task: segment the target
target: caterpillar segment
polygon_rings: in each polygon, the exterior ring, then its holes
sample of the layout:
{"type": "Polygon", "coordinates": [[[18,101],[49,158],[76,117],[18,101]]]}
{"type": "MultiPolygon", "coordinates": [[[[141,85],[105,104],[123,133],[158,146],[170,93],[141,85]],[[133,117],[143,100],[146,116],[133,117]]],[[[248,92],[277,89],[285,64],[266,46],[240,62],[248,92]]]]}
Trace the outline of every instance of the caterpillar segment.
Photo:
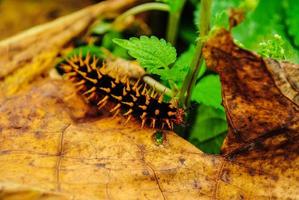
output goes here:
{"type": "Polygon", "coordinates": [[[145,83],[140,79],[135,81],[131,80],[127,77],[111,76],[109,71],[107,69],[105,63],[99,63],[99,59],[89,54],[87,54],[84,59],[81,55],[76,55],[68,59],[63,63],[58,66],[59,67],[58,71],[62,71],[65,77],[73,82],[78,92],[87,99],[90,103],[98,106],[98,110],[106,106],[108,102],[114,106],[109,110],[113,115],[114,117],[120,114],[126,119],[125,124],[133,118],[141,122],[141,127],[147,126],[152,128],[169,129],[174,129],[174,124],[179,125],[183,123],[184,114],[184,110],[177,107],[177,106],[174,102],[164,103],[164,93],[159,93],[145,83]]]}

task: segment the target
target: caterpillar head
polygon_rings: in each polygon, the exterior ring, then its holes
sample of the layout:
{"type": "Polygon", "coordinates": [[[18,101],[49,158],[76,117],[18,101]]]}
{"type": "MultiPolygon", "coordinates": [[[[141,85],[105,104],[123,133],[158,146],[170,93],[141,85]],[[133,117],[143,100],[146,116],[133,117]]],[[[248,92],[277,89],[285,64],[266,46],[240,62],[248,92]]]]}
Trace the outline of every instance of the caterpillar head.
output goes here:
{"type": "Polygon", "coordinates": [[[185,113],[184,109],[180,108],[179,107],[176,111],[176,116],[173,122],[177,125],[181,125],[184,121],[185,113]]]}

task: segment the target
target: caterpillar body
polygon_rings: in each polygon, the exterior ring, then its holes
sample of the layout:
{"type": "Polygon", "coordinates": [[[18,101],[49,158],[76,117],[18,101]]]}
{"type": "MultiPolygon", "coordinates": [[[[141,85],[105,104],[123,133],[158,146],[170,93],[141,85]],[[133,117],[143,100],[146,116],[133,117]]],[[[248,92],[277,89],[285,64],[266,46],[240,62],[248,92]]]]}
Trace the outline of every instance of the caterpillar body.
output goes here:
{"type": "Polygon", "coordinates": [[[178,125],[182,124],[184,115],[184,109],[178,108],[174,102],[167,103],[163,101],[163,94],[157,92],[152,88],[150,87],[140,79],[135,81],[131,80],[127,77],[111,76],[107,71],[103,62],[99,62],[98,59],[87,54],[88,55],[84,58],[78,55],[72,56],[58,66],[58,71],[64,74],[65,77],[72,81],[77,88],[77,91],[81,94],[92,104],[96,104],[100,110],[102,108],[109,102],[113,103],[113,108],[109,110],[115,116],[121,113],[126,119],[125,123],[127,123],[132,117],[141,121],[141,127],[148,126],[153,128],[166,129],[173,129],[174,125],[178,125]]]}

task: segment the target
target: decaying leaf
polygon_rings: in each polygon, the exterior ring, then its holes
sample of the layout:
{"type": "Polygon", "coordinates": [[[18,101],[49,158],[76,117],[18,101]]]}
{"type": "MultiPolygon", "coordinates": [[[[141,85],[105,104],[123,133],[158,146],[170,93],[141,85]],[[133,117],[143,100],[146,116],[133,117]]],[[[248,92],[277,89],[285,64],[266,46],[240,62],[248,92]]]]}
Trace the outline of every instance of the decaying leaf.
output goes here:
{"type": "MultiPolygon", "coordinates": [[[[219,156],[205,155],[189,143],[170,132],[165,132],[167,138],[162,145],[157,145],[153,138],[155,130],[145,128],[141,129],[139,123],[131,123],[125,126],[121,125],[126,119],[119,118],[113,119],[107,116],[95,114],[92,108],[86,105],[80,97],[74,94],[73,86],[63,81],[46,80],[31,86],[31,91],[24,95],[20,95],[2,100],[0,110],[2,114],[0,118],[1,135],[0,158],[0,186],[4,192],[13,185],[24,186],[40,193],[53,193],[64,197],[78,199],[127,199],[128,197],[144,199],[228,199],[237,198],[251,199],[275,197],[279,199],[284,199],[298,197],[297,189],[298,183],[292,180],[286,183],[284,177],[277,177],[283,182],[277,184],[271,173],[264,173],[258,168],[246,166],[219,156]],[[282,183],[288,186],[287,194],[285,194],[286,189],[281,186],[282,183]]],[[[14,191],[14,195],[24,195],[23,190],[14,191]]]]}
{"type": "MultiPolygon", "coordinates": [[[[259,169],[259,174],[268,174],[284,192],[284,198],[297,199],[299,194],[298,188],[299,184],[299,145],[298,141],[299,137],[299,107],[287,97],[290,93],[285,87],[281,87],[282,92],[286,92],[286,96],[279,90],[266,66],[270,64],[273,66],[274,61],[268,60],[264,60],[260,57],[235,45],[230,35],[227,31],[223,30],[218,32],[216,36],[208,41],[204,50],[207,65],[219,73],[222,84],[223,102],[229,122],[230,129],[223,150],[225,157],[241,164],[249,169],[249,174],[253,174],[250,169],[259,169]]],[[[282,67],[295,66],[290,64],[281,63],[282,67]]]]}
{"type": "MultiPolygon", "coordinates": [[[[124,127],[122,117],[113,118],[105,113],[87,105],[80,96],[76,95],[74,86],[64,80],[55,80],[45,77],[35,81],[20,93],[0,98],[0,199],[33,199],[182,199],[299,199],[298,150],[298,106],[284,96],[278,89],[266,68],[263,59],[234,45],[228,32],[222,31],[208,42],[204,51],[207,61],[207,65],[219,72],[222,81],[224,104],[228,118],[230,131],[224,150],[225,156],[206,155],[172,132],[164,131],[165,138],[161,145],[154,141],[155,130],[146,128],[141,129],[139,123],[131,122],[124,127]]],[[[20,54],[27,55],[26,50],[10,52],[12,64],[16,59],[15,69],[21,70],[23,65],[17,62],[20,54]]],[[[21,74],[10,70],[12,75],[3,73],[4,82],[14,76],[16,81],[21,74]]],[[[44,51],[32,51],[29,57],[43,56],[44,51]]],[[[42,69],[47,69],[44,63],[40,63],[42,69]]],[[[7,85],[20,84],[12,81],[7,85]]],[[[52,35],[48,39],[56,37],[52,35]]]]}
{"type": "Polygon", "coordinates": [[[292,101],[298,105],[299,105],[299,66],[298,64],[294,64],[287,62],[279,62],[272,59],[264,59],[267,68],[271,73],[274,80],[276,84],[284,95],[291,99],[292,101]]]}

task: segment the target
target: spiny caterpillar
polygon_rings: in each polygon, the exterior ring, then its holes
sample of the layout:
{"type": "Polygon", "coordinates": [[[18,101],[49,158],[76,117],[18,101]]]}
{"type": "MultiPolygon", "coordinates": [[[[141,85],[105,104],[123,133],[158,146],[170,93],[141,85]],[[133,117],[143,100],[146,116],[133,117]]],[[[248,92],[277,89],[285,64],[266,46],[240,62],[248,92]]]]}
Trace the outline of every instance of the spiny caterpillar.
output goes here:
{"type": "Polygon", "coordinates": [[[107,104],[108,101],[113,103],[113,108],[109,110],[115,116],[120,113],[127,118],[125,124],[133,117],[141,120],[141,127],[148,125],[153,128],[169,129],[173,129],[174,124],[178,125],[182,124],[184,115],[184,110],[176,107],[175,103],[169,103],[163,102],[163,94],[155,92],[155,90],[139,79],[137,81],[133,81],[126,77],[120,78],[117,74],[114,79],[107,71],[104,62],[99,62],[98,59],[87,54],[88,55],[84,58],[80,55],[76,55],[69,58],[58,66],[58,71],[62,73],[76,85],[77,91],[81,94],[91,103],[97,105],[99,110],[107,104]]]}

